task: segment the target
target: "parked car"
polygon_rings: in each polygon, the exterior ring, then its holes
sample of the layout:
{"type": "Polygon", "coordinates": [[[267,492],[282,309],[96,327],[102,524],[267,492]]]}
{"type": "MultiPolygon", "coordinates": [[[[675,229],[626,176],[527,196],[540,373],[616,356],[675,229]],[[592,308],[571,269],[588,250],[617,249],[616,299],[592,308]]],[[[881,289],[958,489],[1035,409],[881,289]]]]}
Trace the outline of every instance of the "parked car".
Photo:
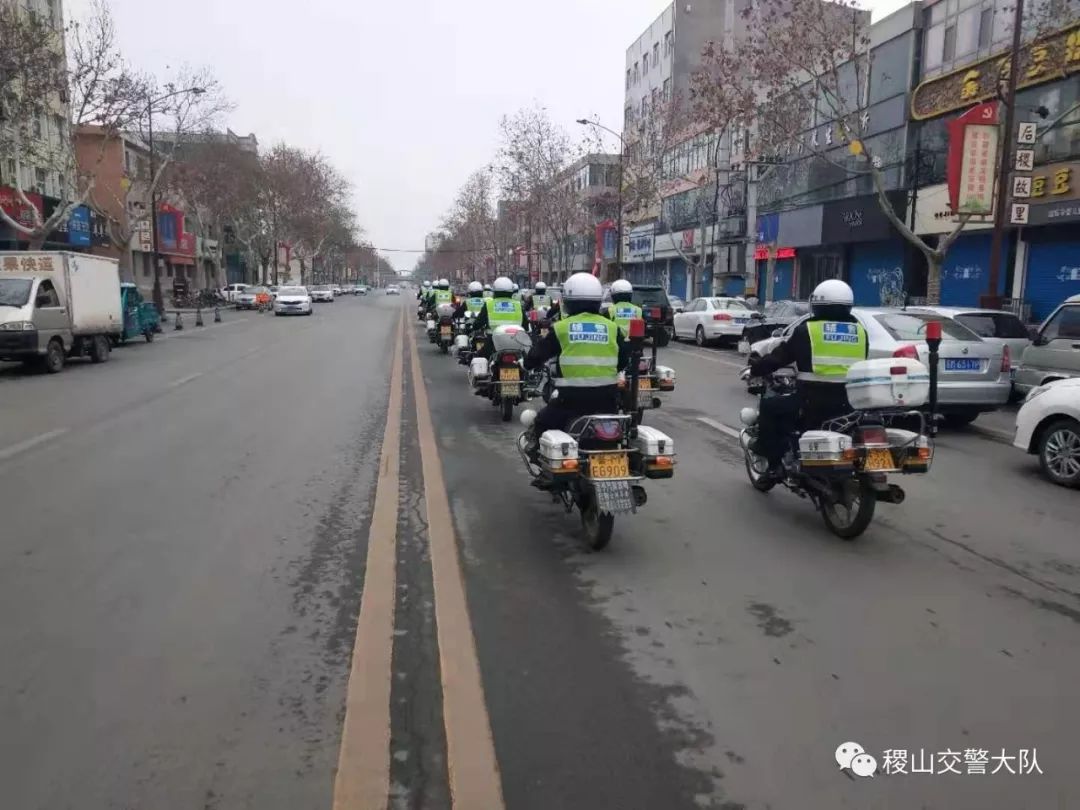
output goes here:
{"type": "MultiPolygon", "coordinates": [[[[931,321],[941,322],[943,339],[939,352],[939,411],[950,425],[957,426],[971,423],[982,413],[996,410],[1008,401],[1011,391],[1011,359],[1002,346],[984,341],[970,329],[952,318],[921,310],[855,307],[851,312],[868,332],[870,358],[906,357],[928,363],[929,350],[925,342],[926,324],[931,321]]],[[[810,316],[806,315],[786,327],[780,335],[752,344],[749,355],[750,360],[766,355],[781,342],[787,339],[797,325],[810,316]]]]}
{"type": "MultiPolygon", "coordinates": [[[[674,310],[664,288],[660,285],[648,284],[633,284],[632,302],[642,308],[648,334],[655,336],[657,346],[666,346],[674,334],[674,310]]],[[[603,305],[612,302],[609,285],[604,288],[603,305]]],[[[547,291],[552,295],[552,287],[547,291]]],[[[558,294],[561,298],[561,289],[558,294]]]]}
{"type": "Polygon", "coordinates": [[[260,286],[255,286],[246,291],[254,293],[256,307],[260,309],[270,309],[272,305],[274,296],[268,287],[260,286]]]}
{"type": "Polygon", "coordinates": [[[745,327],[760,315],[747,306],[744,300],[728,297],[704,297],[693,299],[683,312],[673,315],[674,339],[694,340],[700,347],[715,341],[735,344],[742,335],[745,327]]]}
{"type": "Polygon", "coordinates": [[[313,302],[334,302],[334,293],[331,285],[317,285],[309,288],[309,293],[313,302]]]}
{"type": "Polygon", "coordinates": [[[1017,414],[1014,445],[1028,453],[1037,455],[1043,473],[1053,482],[1063,486],[1080,487],[1080,377],[1053,381],[1032,389],[1017,414]]]}
{"type": "Polygon", "coordinates": [[[280,287],[277,285],[270,285],[267,289],[269,290],[272,299],[276,299],[277,294],[280,287]]]}
{"type": "Polygon", "coordinates": [[[335,296],[340,296],[344,295],[344,291],[342,287],[338,285],[332,285],[332,289],[335,296]]]}
{"type": "Polygon", "coordinates": [[[668,297],[671,307],[676,315],[679,313],[684,311],[686,307],[686,302],[681,297],[668,295],[668,297]]]}
{"type": "Polygon", "coordinates": [[[236,303],[236,296],[248,288],[249,285],[240,283],[234,283],[224,286],[220,291],[223,298],[229,303],[236,303]]]}
{"type": "Polygon", "coordinates": [[[1025,351],[1015,375],[1015,387],[1021,393],[1026,393],[1050,381],[1075,377],[1080,377],[1080,294],[1067,298],[1035,332],[1032,343],[1025,351]]]}
{"type": "Polygon", "coordinates": [[[305,287],[295,286],[284,286],[279,288],[274,304],[274,310],[275,316],[293,314],[312,315],[312,299],[305,287]]]}
{"type": "Polygon", "coordinates": [[[386,295],[400,295],[400,288],[396,285],[389,285],[386,289],[386,295]]]}
{"type": "MultiPolygon", "coordinates": [[[[751,321],[744,329],[740,349],[746,354],[749,350],[749,346],[757,341],[770,338],[777,329],[782,330],[795,321],[810,314],[811,308],[808,301],[794,300],[780,300],[767,303],[761,313],[762,317],[758,320],[751,321]]],[[[753,309],[752,305],[748,300],[747,305],[753,309]]]]}
{"type": "Polygon", "coordinates": [[[367,295],[369,290],[366,285],[358,285],[356,289],[356,295],[367,295]]]}
{"type": "Polygon", "coordinates": [[[238,292],[234,296],[233,301],[237,310],[254,310],[257,306],[257,288],[252,286],[238,292]]]}
{"type": "Polygon", "coordinates": [[[1005,311],[988,309],[935,306],[908,307],[908,310],[915,309],[932,312],[952,318],[956,320],[973,331],[985,341],[1008,347],[1014,379],[1021,360],[1032,341],[1030,331],[1016,314],[1005,311]]]}

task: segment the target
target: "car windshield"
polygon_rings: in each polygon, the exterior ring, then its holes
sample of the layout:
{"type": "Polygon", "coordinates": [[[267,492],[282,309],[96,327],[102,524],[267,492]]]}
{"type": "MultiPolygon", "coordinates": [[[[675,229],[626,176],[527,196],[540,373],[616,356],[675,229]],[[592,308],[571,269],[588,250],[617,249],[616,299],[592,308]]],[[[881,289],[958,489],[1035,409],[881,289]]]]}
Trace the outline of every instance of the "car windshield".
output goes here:
{"type": "Polygon", "coordinates": [[[0,306],[22,307],[27,303],[32,285],[31,279],[0,278],[0,306]]]}
{"type": "Polygon", "coordinates": [[[894,339],[901,341],[925,341],[927,324],[934,321],[941,322],[943,339],[970,342],[976,342],[981,339],[968,328],[950,318],[930,313],[902,312],[876,314],[875,319],[894,339]]]}
{"type": "Polygon", "coordinates": [[[307,296],[307,289],[300,287],[284,287],[278,289],[278,297],[287,296],[307,296]]]}
{"type": "Polygon", "coordinates": [[[808,314],[812,311],[809,302],[803,301],[792,301],[788,303],[794,307],[795,314],[800,316],[808,314]]]}
{"type": "Polygon", "coordinates": [[[1010,313],[965,313],[957,316],[956,320],[973,331],[981,337],[1007,338],[1029,338],[1028,332],[1023,323],[1017,316],[1010,313]]]}
{"type": "Polygon", "coordinates": [[[632,301],[639,306],[669,306],[669,302],[666,293],[662,288],[656,287],[635,287],[633,291],[632,301]]]}
{"type": "Polygon", "coordinates": [[[318,285],[312,288],[313,291],[326,292],[331,291],[331,287],[328,285],[318,285]]]}

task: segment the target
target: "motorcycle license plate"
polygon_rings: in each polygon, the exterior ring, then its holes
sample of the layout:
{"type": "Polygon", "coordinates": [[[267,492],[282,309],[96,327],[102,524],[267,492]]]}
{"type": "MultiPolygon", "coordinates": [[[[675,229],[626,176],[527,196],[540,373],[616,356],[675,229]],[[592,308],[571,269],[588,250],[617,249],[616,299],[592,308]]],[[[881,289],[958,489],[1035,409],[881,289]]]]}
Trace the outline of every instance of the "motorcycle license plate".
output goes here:
{"type": "Polygon", "coordinates": [[[500,368],[499,376],[500,382],[520,382],[520,368],[515,367],[500,368]]]}
{"type": "Polygon", "coordinates": [[[451,337],[452,335],[452,328],[449,326],[440,326],[440,336],[451,337]]]}
{"type": "Polygon", "coordinates": [[[871,449],[867,451],[867,456],[864,469],[870,471],[891,470],[896,468],[891,451],[887,449],[871,449]]]}
{"type": "Polygon", "coordinates": [[[627,513],[636,511],[632,488],[629,481],[615,480],[613,481],[598,481],[593,484],[596,495],[598,508],[602,512],[612,514],[627,513]]]}
{"type": "Polygon", "coordinates": [[[625,478],[629,476],[629,470],[628,457],[626,453],[596,454],[590,458],[589,467],[591,477],[598,479],[612,479],[625,478]]]}
{"type": "Polygon", "coordinates": [[[652,389],[652,379],[645,377],[640,377],[638,385],[639,391],[644,391],[652,389]]]}

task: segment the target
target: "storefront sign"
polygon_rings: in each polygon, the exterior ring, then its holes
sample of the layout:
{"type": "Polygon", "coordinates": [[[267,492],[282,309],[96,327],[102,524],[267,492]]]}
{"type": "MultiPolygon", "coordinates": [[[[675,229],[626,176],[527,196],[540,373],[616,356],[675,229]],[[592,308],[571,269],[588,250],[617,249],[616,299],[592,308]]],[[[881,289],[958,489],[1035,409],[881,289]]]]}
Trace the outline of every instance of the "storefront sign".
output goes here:
{"type": "Polygon", "coordinates": [[[681,234],[681,246],[683,250],[694,250],[694,243],[695,233],[693,229],[683,230],[681,234]]]}
{"type": "MultiPolygon", "coordinates": [[[[1010,67],[1009,52],[1002,52],[957,70],[922,82],[912,94],[911,113],[915,121],[937,117],[998,96],[1000,83],[1007,80],[1010,67]]],[[[1062,78],[1080,70],[1080,26],[1072,26],[1024,47],[1020,54],[1017,90],[1062,78]]]]}
{"type": "MultiPolygon", "coordinates": [[[[785,247],[776,249],[772,251],[774,258],[778,260],[795,258],[795,249],[790,247],[785,247]]],[[[770,250],[765,247],[758,247],[753,254],[756,261],[767,261],[770,255],[770,250]]]]}
{"type": "Polygon", "coordinates": [[[79,205],[72,210],[67,223],[67,239],[68,243],[75,246],[88,247],[91,243],[91,211],[86,205],[79,205]]]}
{"type": "MultiPolygon", "coordinates": [[[[918,189],[915,201],[915,212],[914,231],[917,235],[949,233],[955,229],[958,223],[958,215],[949,203],[948,187],[945,183],[918,189]]],[[[992,218],[970,218],[964,228],[965,231],[978,230],[992,227],[992,218]]]]}
{"type": "MultiPolygon", "coordinates": [[[[20,198],[15,190],[5,186],[0,186],[0,207],[13,219],[23,225],[32,228],[35,224],[35,218],[32,210],[20,198]]],[[[37,211],[41,218],[44,219],[43,199],[40,195],[30,192],[24,192],[26,198],[37,211]]]]}
{"type": "Polygon", "coordinates": [[[779,217],[779,223],[775,242],[786,246],[797,247],[813,246],[821,244],[823,214],[824,210],[822,204],[780,212],[779,217]]]}
{"type": "MultiPolygon", "coordinates": [[[[891,223],[882,209],[876,194],[825,204],[822,223],[822,244],[834,244],[880,240],[896,235],[891,223]]],[[[903,220],[906,207],[906,195],[901,192],[890,192],[888,195],[895,213],[903,220]]]]}
{"type": "Polygon", "coordinates": [[[152,252],[152,241],[151,224],[149,220],[143,220],[137,223],[133,239],[133,248],[141,252],[152,252]]]}
{"type": "Polygon", "coordinates": [[[1013,224],[1040,225],[1074,221],[1079,218],[1076,213],[1080,205],[1080,161],[1051,164],[1035,168],[1031,175],[1014,175],[1011,179],[1012,186],[1022,181],[1028,193],[1026,197],[1021,197],[1022,203],[1015,203],[1012,207],[1022,204],[1028,205],[1026,222],[1013,222],[1013,224]]]}
{"type": "Polygon", "coordinates": [[[756,226],[756,241],[761,244],[775,244],[777,240],[779,225],[779,215],[775,213],[758,215],[756,226]]]}
{"type": "Polygon", "coordinates": [[[630,257],[634,259],[640,259],[652,257],[653,249],[654,229],[652,225],[645,228],[635,229],[630,232],[628,240],[628,248],[627,252],[630,257]]]}

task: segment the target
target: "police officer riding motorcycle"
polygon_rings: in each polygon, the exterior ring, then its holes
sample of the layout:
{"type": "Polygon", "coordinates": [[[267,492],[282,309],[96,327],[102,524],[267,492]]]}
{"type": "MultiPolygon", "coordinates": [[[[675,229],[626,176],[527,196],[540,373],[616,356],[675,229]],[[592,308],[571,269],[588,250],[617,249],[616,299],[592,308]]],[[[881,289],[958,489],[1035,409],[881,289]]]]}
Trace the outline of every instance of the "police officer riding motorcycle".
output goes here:
{"type": "Polygon", "coordinates": [[[768,477],[775,478],[782,475],[781,461],[786,449],[785,438],[797,426],[801,430],[817,429],[826,421],[851,412],[845,386],[848,368],[854,363],[867,358],[869,350],[868,335],[852,314],[853,292],[849,285],[837,278],[818,284],[810,298],[812,316],[798,325],[787,340],[776,347],[770,354],[751,363],[750,374],[755,377],[767,376],[784,367],[794,364],[797,368],[797,397],[763,397],[758,419],[759,433],[753,451],[769,461],[768,477]]]}
{"type": "Polygon", "coordinates": [[[610,290],[612,302],[605,307],[604,314],[616,323],[624,335],[629,335],[629,324],[631,320],[643,318],[643,309],[632,302],[633,287],[631,283],[623,278],[612,283],[610,290]]]}

